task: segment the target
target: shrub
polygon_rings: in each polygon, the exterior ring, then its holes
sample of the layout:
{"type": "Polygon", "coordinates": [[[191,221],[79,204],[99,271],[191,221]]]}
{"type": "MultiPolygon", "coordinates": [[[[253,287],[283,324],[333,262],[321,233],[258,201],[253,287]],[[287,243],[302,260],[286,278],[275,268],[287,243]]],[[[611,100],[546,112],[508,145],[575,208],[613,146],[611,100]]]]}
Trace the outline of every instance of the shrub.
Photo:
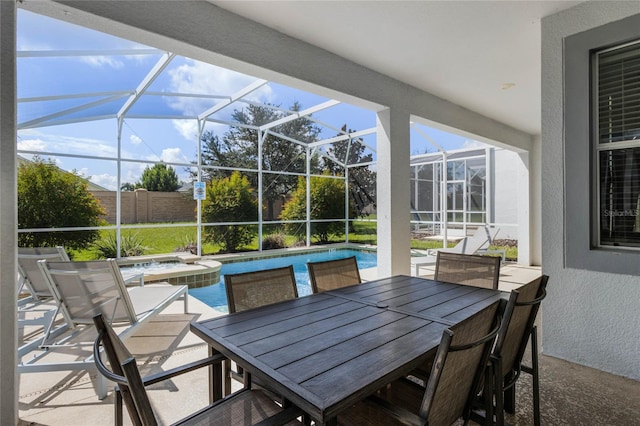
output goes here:
{"type": "MultiPolygon", "coordinates": [[[[242,176],[240,172],[234,171],[230,177],[212,179],[207,187],[207,197],[202,203],[202,215],[204,221],[213,223],[218,222],[247,222],[258,221],[258,204],[249,181],[247,177],[242,176]]],[[[240,247],[251,243],[257,232],[257,227],[253,225],[219,225],[206,227],[207,240],[220,245],[228,252],[237,252],[240,247]]]]}
{"type": "Polygon", "coordinates": [[[285,248],[287,247],[284,233],[277,233],[269,235],[263,238],[262,245],[263,250],[268,250],[285,248]]]}
{"type": "MultiPolygon", "coordinates": [[[[140,256],[150,249],[144,245],[144,240],[140,238],[138,233],[129,233],[127,234],[121,235],[120,257],[140,256]]],[[[110,232],[101,239],[95,242],[94,247],[97,257],[102,259],[109,258],[117,258],[117,240],[115,232],[110,232]]]]}
{"type": "MultiPolygon", "coordinates": [[[[311,220],[320,220],[342,219],[344,221],[330,222],[313,222],[311,228],[311,233],[319,242],[324,243],[328,242],[331,236],[343,236],[345,231],[345,184],[343,180],[329,177],[321,177],[315,176],[310,178],[311,192],[311,220]]],[[[285,205],[281,214],[282,220],[306,220],[306,181],[305,177],[299,177],[298,184],[291,198],[285,205]]],[[[286,233],[295,236],[301,240],[306,238],[306,227],[298,223],[289,223],[284,225],[286,233]]],[[[355,209],[350,201],[350,217],[355,219],[355,209]]]]}
{"type": "MultiPolygon", "coordinates": [[[[45,161],[35,156],[34,161],[21,164],[18,169],[18,229],[35,228],[94,227],[102,224],[101,216],[105,215],[104,209],[88,189],[88,181],[74,171],[67,172],[57,167],[53,161],[45,161]]],[[[61,245],[68,249],[82,249],[90,246],[101,235],[99,230],[18,233],[18,245],[26,247],[54,246],[61,245]]]]}
{"type": "Polygon", "coordinates": [[[198,250],[197,241],[196,241],[190,236],[185,236],[184,241],[184,245],[178,247],[173,251],[176,252],[189,252],[194,255],[197,255],[198,250]]]}

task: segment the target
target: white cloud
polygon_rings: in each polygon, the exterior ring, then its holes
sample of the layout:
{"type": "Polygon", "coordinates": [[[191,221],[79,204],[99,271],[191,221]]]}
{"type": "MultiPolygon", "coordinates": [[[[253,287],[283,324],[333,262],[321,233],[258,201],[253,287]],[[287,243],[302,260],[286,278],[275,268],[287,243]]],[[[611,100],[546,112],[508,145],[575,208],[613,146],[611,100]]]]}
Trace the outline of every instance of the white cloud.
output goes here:
{"type": "MultiPolygon", "coordinates": [[[[185,63],[167,72],[171,78],[170,90],[181,93],[187,93],[228,96],[233,94],[255,81],[255,78],[209,64],[193,60],[187,59],[185,63]]],[[[194,98],[169,98],[168,102],[169,106],[188,115],[198,115],[219,102],[221,100],[210,99],[206,100],[194,98]]],[[[248,95],[246,99],[263,102],[268,102],[272,95],[271,87],[265,85],[248,95]]]]}
{"type": "Polygon", "coordinates": [[[125,66],[123,62],[112,57],[106,56],[86,56],[79,59],[83,62],[95,68],[110,67],[116,69],[121,69],[125,66]]]}
{"type": "Polygon", "coordinates": [[[117,177],[112,175],[106,174],[101,174],[95,175],[90,176],[90,181],[98,185],[110,190],[117,190],[117,177]]]}
{"type": "Polygon", "coordinates": [[[91,178],[91,175],[88,168],[84,167],[77,170],[76,171],[77,174],[82,177],[87,178],[91,178]]]}
{"type": "Polygon", "coordinates": [[[102,157],[115,157],[117,153],[115,142],[113,143],[98,139],[36,132],[30,132],[31,139],[24,139],[19,141],[17,145],[18,150],[61,152],[68,154],[88,155],[102,157]]]}
{"type": "Polygon", "coordinates": [[[189,140],[196,140],[198,133],[198,125],[196,120],[191,119],[189,120],[171,120],[174,127],[180,134],[184,139],[189,140]]]}
{"type": "Polygon", "coordinates": [[[122,183],[128,182],[134,184],[139,181],[144,170],[147,165],[140,163],[124,163],[122,166],[122,183]]]}
{"type": "Polygon", "coordinates": [[[162,150],[161,157],[161,161],[169,163],[188,163],[189,159],[183,154],[181,148],[167,148],[162,150]]]}
{"type": "Polygon", "coordinates": [[[80,176],[96,184],[109,190],[117,190],[117,176],[106,173],[98,174],[91,174],[89,168],[83,167],[75,171],[80,176]]]}
{"type": "MultiPolygon", "coordinates": [[[[172,120],[173,127],[178,131],[183,138],[190,141],[196,141],[198,134],[198,124],[196,120],[191,119],[189,120],[172,120]]],[[[209,122],[205,124],[205,131],[212,131],[214,134],[221,135],[228,130],[228,126],[226,124],[212,123],[209,122]]]]}
{"type": "Polygon", "coordinates": [[[39,139],[28,139],[26,140],[20,140],[17,144],[17,149],[27,151],[45,151],[46,144],[43,140],[39,139]]]}
{"type": "Polygon", "coordinates": [[[462,147],[465,149],[470,148],[485,148],[488,146],[487,145],[481,142],[467,139],[468,140],[465,140],[462,147]]]}
{"type": "Polygon", "coordinates": [[[142,143],[142,139],[136,135],[131,135],[129,138],[130,142],[135,145],[142,143]]]}

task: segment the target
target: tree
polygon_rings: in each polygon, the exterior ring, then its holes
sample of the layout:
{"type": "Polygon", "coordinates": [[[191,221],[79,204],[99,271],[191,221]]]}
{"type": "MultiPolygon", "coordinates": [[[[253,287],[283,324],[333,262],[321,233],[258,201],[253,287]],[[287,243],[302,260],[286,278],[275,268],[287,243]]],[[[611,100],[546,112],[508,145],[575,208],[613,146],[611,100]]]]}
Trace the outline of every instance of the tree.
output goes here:
{"type": "MultiPolygon", "coordinates": [[[[45,161],[35,156],[34,162],[26,162],[20,165],[18,171],[18,225],[19,229],[37,228],[93,227],[101,225],[101,216],[105,215],[105,211],[96,198],[89,192],[87,181],[74,171],[66,172],[57,167],[53,161],[45,161]]],[[[18,233],[18,245],[25,247],[56,246],[61,245],[69,249],[84,249],[100,237],[98,230],[73,231],[18,233]]]]}
{"type": "Polygon", "coordinates": [[[163,163],[157,163],[150,167],[146,167],[142,174],[141,181],[136,184],[136,188],[143,188],[149,191],[168,192],[176,191],[180,186],[177,174],[173,168],[163,163]]]}
{"type": "MultiPolygon", "coordinates": [[[[349,191],[351,200],[355,207],[357,216],[365,216],[367,207],[376,205],[375,195],[376,191],[376,173],[367,166],[349,168],[349,191]]],[[[350,139],[336,142],[327,151],[329,155],[346,164],[351,165],[373,161],[373,156],[371,153],[364,155],[365,146],[360,139],[350,139]]],[[[335,162],[329,161],[325,161],[326,168],[333,174],[344,174],[344,168],[335,162]]],[[[342,126],[342,131],[346,133],[353,133],[351,129],[347,131],[347,125],[342,126]]]]}
{"type": "MultiPolygon", "coordinates": [[[[309,117],[302,117],[295,120],[289,121],[269,129],[269,133],[263,132],[262,153],[262,193],[267,207],[266,220],[274,219],[274,205],[275,201],[288,194],[295,188],[297,180],[296,176],[271,173],[269,171],[277,172],[282,171],[302,173],[306,172],[306,148],[278,135],[282,135],[304,143],[316,141],[320,130],[309,117]]],[[[234,110],[232,118],[243,126],[231,126],[221,139],[216,135],[208,131],[203,133],[202,138],[203,147],[201,156],[203,165],[235,168],[258,169],[258,151],[259,131],[255,128],[283,118],[290,115],[269,105],[263,106],[250,105],[241,110],[234,110]]],[[[229,176],[232,171],[221,169],[204,169],[203,181],[219,176],[229,176]]],[[[257,173],[247,175],[254,188],[258,187],[257,173]]],[[[311,163],[312,172],[318,172],[318,158],[314,156],[311,163]]],[[[300,111],[301,105],[295,102],[291,108],[292,111],[300,111]]]]}
{"type": "MultiPolygon", "coordinates": [[[[239,172],[235,171],[228,177],[212,179],[207,186],[207,195],[201,206],[203,219],[207,222],[247,222],[258,221],[258,204],[249,180],[239,172]]],[[[238,248],[251,242],[256,234],[256,225],[217,225],[206,227],[207,238],[214,243],[222,245],[224,250],[230,252],[236,252],[238,248]]]]}
{"type": "Polygon", "coordinates": [[[133,184],[129,182],[126,182],[121,185],[121,191],[125,192],[130,191],[134,191],[136,188],[137,187],[133,184]]]}
{"type": "MultiPolygon", "coordinates": [[[[314,176],[310,177],[311,192],[310,196],[311,202],[311,220],[345,219],[345,184],[343,179],[329,177],[329,173],[325,173],[325,177],[314,176]]],[[[281,216],[281,220],[306,220],[306,181],[305,177],[299,177],[297,187],[293,193],[291,199],[285,204],[281,216]]],[[[328,242],[330,237],[343,235],[345,230],[345,224],[342,220],[337,222],[318,222],[312,223],[311,232],[312,236],[322,243],[328,242]]],[[[286,223],[285,228],[286,233],[302,239],[306,237],[306,227],[298,223],[286,223]]],[[[349,208],[351,218],[355,217],[355,208],[349,208]]]]}

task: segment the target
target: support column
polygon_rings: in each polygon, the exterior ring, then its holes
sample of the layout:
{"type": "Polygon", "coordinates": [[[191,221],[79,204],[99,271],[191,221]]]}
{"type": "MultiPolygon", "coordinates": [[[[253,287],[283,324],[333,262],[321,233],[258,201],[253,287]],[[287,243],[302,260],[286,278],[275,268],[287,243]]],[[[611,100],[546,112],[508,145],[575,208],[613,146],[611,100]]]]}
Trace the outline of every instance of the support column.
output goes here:
{"type": "Polygon", "coordinates": [[[0,392],[0,425],[16,425],[18,420],[18,406],[17,397],[18,382],[16,370],[17,358],[16,352],[17,342],[17,299],[16,284],[17,262],[17,215],[16,140],[16,1],[0,1],[0,284],[0,348],[0,380],[2,384],[2,392],[0,392]]]}
{"type": "Polygon", "coordinates": [[[529,196],[530,226],[528,235],[530,239],[529,243],[530,251],[529,265],[542,265],[542,191],[542,173],[541,150],[541,136],[539,135],[533,138],[531,149],[529,153],[529,185],[530,191],[529,196]]]}
{"type": "Polygon", "coordinates": [[[377,113],[377,238],[378,254],[377,267],[378,277],[385,277],[400,274],[410,275],[410,133],[409,129],[410,117],[408,113],[394,109],[387,109],[377,113]]]}
{"type": "Polygon", "coordinates": [[[531,227],[531,182],[532,180],[530,176],[531,171],[530,158],[530,152],[518,153],[522,163],[518,165],[517,182],[517,214],[518,256],[518,264],[527,266],[531,265],[531,241],[530,237],[531,227]]]}

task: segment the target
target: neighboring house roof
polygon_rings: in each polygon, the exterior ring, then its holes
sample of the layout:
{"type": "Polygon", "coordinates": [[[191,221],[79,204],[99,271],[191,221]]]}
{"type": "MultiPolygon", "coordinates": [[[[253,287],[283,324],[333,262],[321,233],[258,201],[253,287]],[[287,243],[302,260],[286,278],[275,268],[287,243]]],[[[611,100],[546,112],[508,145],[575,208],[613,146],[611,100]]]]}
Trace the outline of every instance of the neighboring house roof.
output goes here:
{"type": "Polygon", "coordinates": [[[187,182],[181,181],[180,183],[180,187],[175,191],[180,192],[192,192],[193,190],[193,183],[191,182],[187,182]]]}

